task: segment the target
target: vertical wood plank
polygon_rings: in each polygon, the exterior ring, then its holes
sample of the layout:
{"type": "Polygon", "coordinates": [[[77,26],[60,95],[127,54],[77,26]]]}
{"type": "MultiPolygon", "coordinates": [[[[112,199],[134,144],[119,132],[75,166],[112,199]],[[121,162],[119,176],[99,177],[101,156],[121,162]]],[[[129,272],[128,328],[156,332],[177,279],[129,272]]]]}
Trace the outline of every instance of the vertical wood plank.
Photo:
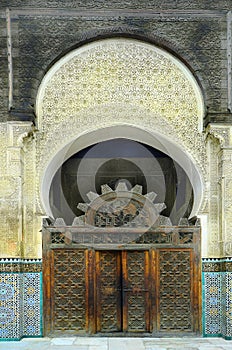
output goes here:
{"type": "Polygon", "coordinates": [[[198,296],[197,301],[197,311],[198,325],[197,332],[201,334],[202,334],[202,290],[202,272],[201,253],[201,227],[198,228],[198,233],[196,233],[197,238],[198,236],[197,245],[196,257],[197,269],[197,281],[198,279],[197,288],[197,292],[198,296]]]}
{"type": "Polygon", "coordinates": [[[93,282],[91,287],[92,289],[92,326],[91,331],[92,333],[96,333],[97,331],[97,318],[96,314],[97,310],[96,304],[97,306],[97,289],[96,285],[97,281],[96,262],[96,251],[94,250],[92,250],[92,258],[90,264],[91,262],[92,280],[93,282]]]}
{"type": "Polygon", "coordinates": [[[201,256],[200,252],[201,246],[201,231],[200,227],[194,232],[193,239],[193,243],[194,243],[192,260],[193,262],[193,279],[194,283],[193,302],[194,324],[194,328],[197,333],[201,333],[202,331],[202,321],[201,317],[202,311],[202,303],[201,282],[202,284],[201,277],[201,256]]]}
{"type": "Polygon", "coordinates": [[[50,269],[51,261],[50,263],[51,258],[50,255],[51,255],[49,251],[47,251],[43,256],[43,304],[44,324],[44,335],[47,336],[51,331],[51,276],[50,269]]]}
{"type": "Polygon", "coordinates": [[[126,290],[129,288],[128,283],[128,275],[127,256],[127,251],[122,251],[122,294],[122,314],[123,312],[122,319],[122,328],[123,332],[126,332],[128,329],[128,293],[124,290],[126,290]]]}
{"type": "Polygon", "coordinates": [[[90,315],[90,303],[89,286],[89,275],[91,274],[89,261],[90,257],[90,254],[88,250],[85,250],[85,266],[86,264],[85,273],[85,284],[86,308],[86,330],[87,332],[91,332],[90,328],[90,324],[89,320],[91,316],[90,315]]]}
{"type": "Polygon", "coordinates": [[[92,250],[87,250],[86,248],[85,253],[85,259],[86,267],[85,271],[86,291],[86,332],[88,332],[91,334],[96,332],[95,315],[95,297],[94,293],[95,289],[94,266],[95,268],[94,259],[94,251],[92,250]]]}
{"type": "Polygon", "coordinates": [[[51,330],[51,281],[50,260],[50,254],[49,249],[50,237],[50,233],[44,228],[43,227],[42,237],[43,243],[42,241],[43,247],[43,262],[42,266],[43,280],[43,319],[44,327],[43,334],[44,336],[48,336],[50,334],[51,330]]]}
{"type": "Polygon", "coordinates": [[[51,317],[51,332],[54,332],[54,290],[55,286],[54,275],[54,252],[52,249],[49,253],[50,257],[50,269],[51,273],[50,284],[50,292],[51,294],[50,299],[50,303],[51,313],[50,311],[51,317]]]}
{"type": "Polygon", "coordinates": [[[90,301],[89,288],[89,276],[91,275],[90,256],[91,252],[86,249],[85,252],[85,301],[86,307],[85,311],[86,325],[86,331],[91,333],[91,329],[89,320],[91,317],[90,301]]]}
{"type": "Polygon", "coordinates": [[[145,290],[144,294],[145,302],[145,313],[146,331],[149,332],[150,330],[150,325],[151,327],[150,318],[151,318],[150,311],[151,307],[150,302],[150,266],[149,251],[144,251],[144,265],[145,263],[144,270],[144,286],[145,290]]]}
{"type": "Polygon", "coordinates": [[[160,329],[160,262],[160,253],[159,249],[157,249],[155,259],[156,270],[155,275],[155,283],[156,289],[155,293],[156,303],[155,307],[156,309],[156,328],[159,333],[160,329]]]}
{"type": "Polygon", "coordinates": [[[193,331],[197,330],[196,329],[196,316],[195,318],[196,313],[196,309],[195,308],[197,299],[196,301],[197,294],[196,291],[196,284],[194,280],[195,273],[194,269],[195,270],[193,258],[194,254],[193,253],[193,249],[191,249],[189,250],[190,258],[190,297],[192,316],[192,321],[193,331]]]}
{"type": "Polygon", "coordinates": [[[156,279],[155,281],[156,275],[156,264],[155,257],[156,259],[155,249],[150,249],[149,254],[149,284],[150,290],[149,288],[149,292],[150,320],[150,325],[149,332],[155,332],[157,328],[156,323],[156,317],[157,313],[156,306],[157,302],[156,297],[156,283],[155,285],[156,279]]]}
{"type": "Polygon", "coordinates": [[[123,330],[122,329],[122,257],[121,252],[117,251],[119,252],[115,252],[117,255],[116,260],[117,258],[117,270],[116,282],[117,294],[117,326],[119,331],[123,330]]]}
{"type": "Polygon", "coordinates": [[[100,252],[98,251],[96,251],[95,256],[95,266],[96,278],[95,282],[96,290],[96,303],[97,305],[95,314],[96,320],[96,331],[99,332],[100,332],[101,328],[101,309],[100,292],[101,288],[100,283],[101,283],[100,278],[100,252]]]}

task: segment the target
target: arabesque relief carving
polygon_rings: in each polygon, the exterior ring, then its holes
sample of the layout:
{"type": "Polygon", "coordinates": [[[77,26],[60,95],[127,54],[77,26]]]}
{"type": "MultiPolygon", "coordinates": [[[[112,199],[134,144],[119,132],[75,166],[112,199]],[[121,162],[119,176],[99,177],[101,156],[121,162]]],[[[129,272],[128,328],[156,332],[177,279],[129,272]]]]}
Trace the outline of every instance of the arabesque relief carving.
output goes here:
{"type": "Polygon", "coordinates": [[[196,88],[197,84],[193,80],[180,62],[173,60],[171,56],[151,45],[136,40],[122,39],[111,39],[99,41],[75,51],[66,61],[65,57],[60,65],[45,79],[38,97],[37,110],[39,132],[37,136],[37,142],[39,150],[37,161],[38,172],[41,168],[40,164],[47,164],[53,155],[64,145],[82,133],[109,126],[124,124],[134,125],[145,130],[157,130],[180,145],[193,156],[202,173],[206,175],[205,164],[205,156],[204,137],[200,131],[201,120],[203,116],[202,104],[200,93],[196,88]]]}

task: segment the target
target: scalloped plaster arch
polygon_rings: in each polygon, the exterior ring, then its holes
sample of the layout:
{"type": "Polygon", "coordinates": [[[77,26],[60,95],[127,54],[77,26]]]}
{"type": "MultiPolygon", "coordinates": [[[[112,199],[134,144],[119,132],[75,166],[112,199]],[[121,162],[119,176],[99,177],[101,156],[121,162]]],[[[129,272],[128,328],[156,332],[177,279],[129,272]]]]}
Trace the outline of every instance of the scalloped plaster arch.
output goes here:
{"type": "Polygon", "coordinates": [[[202,132],[202,124],[204,109],[202,94],[195,79],[183,63],[169,53],[152,45],[138,40],[121,38],[113,38],[100,40],[83,46],[67,54],[50,69],[43,79],[38,93],[36,105],[36,112],[38,120],[37,149],[37,185],[38,205],[44,209],[49,215],[48,193],[52,178],[55,172],[70,153],[70,146],[73,153],[84,147],[99,141],[119,137],[126,137],[143,142],[159,149],[170,155],[185,169],[193,185],[195,196],[193,215],[197,213],[202,202],[204,183],[206,179],[206,172],[205,163],[206,157],[204,139],[202,132]]]}
{"type": "Polygon", "coordinates": [[[202,201],[203,190],[204,186],[200,172],[189,155],[185,152],[175,143],[160,134],[156,133],[157,132],[152,133],[147,130],[140,129],[135,126],[127,125],[124,124],[105,128],[101,128],[88,133],[80,135],[78,138],[73,140],[58,152],[49,163],[42,180],[41,185],[41,196],[44,208],[45,208],[48,215],[52,217],[52,213],[49,201],[49,191],[53,176],[61,165],[70,157],[77,152],[93,144],[93,140],[98,140],[98,142],[106,141],[111,139],[120,138],[125,138],[144,143],[157,149],[167,154],[179,164],[186,172],[193,187],[195,201],[193,205],[191,216],[197,215],[202,201]]]}

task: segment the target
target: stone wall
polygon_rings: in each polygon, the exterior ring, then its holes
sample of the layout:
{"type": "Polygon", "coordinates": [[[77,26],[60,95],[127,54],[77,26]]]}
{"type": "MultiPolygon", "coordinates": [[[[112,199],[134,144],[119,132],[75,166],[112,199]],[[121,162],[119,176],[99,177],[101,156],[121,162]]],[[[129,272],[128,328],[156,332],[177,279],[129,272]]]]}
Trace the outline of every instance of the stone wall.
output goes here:
{"type": "MultiPolygon", "coordinates": [[[[176,10],[185,10],[183,9],[192,10],[227,10],[231,8],[231,4],[230,0],[217,0],[219,1],[211,0],[181,0],[174,2],[171,0],[153,0],[149,1],[145,0],[140,1],[138,0],[130,0],[126,1],[120,0],[106,0],[108,1],[100,0],[51,0],[47,1],[41,0],[24,0],[24,6],[35,8],[64,8],[73,9],[77,8],[98,9],[134,9],[147,9],[154,10],[152,9],[167,10],[171,9],[176,10]]],[[[2,0],[1,5],[3,8],[8,6],[13,7],[20,7],[22,4],[20,0],[2,0]]]]}

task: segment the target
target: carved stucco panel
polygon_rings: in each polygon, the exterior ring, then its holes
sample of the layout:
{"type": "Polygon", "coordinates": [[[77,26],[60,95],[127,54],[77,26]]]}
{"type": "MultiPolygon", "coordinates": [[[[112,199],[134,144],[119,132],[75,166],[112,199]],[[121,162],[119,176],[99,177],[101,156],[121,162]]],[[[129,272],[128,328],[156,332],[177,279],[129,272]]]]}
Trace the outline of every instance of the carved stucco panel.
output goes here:
{"type": "Polygon", "coordinates": [[[232,255],[232,235],[231,231],[232,223],[232,149],[226,148],[222,150],[222,207],[222,212],[221,214],[223,219],[222,226],[223,231],[224,235],[225,249],[225,255],[230,256],[232,255]]]}
{"type": "Polygon", "coordinates": [[[208,256],[216,257],[220,257],[222,253],[222,237],[221,222],[221,218],[219,214],[221,209],[221,186],[219,181],[220,173],[220,166],[219,168],[220,160],[220,150],[221,150],[219,141],[211,134],[207,134],[207,142],[206,146],[207,150],[207,157],[208,163],[206,164],[207,168],[208,178],[208,190],[206,195],[208,204],[206,208],[205,207],[205,212],[208,216],[208,240],[207,244],[208,250],[208,256]]]}
{"type": "MultiPolygon", "coordinates": [[[[180,133],[171,122],[162,117],[156,115],[152,115],[141,110],[128,111],[125,119],[125,109],[120,113],[116,106],[112,105],[111,108],[117,111],[117,117],[103,108],[96,111],[89,111],[88,115],[83,115],[82,121],[75,121],[71,124],[67,121],[61,122],[54,126],[50,126],[47,133],[38,135],[37,139],[40,151],[37,159],[38,171],[43,170],[40,164],[47,164],[60,148],[70,142],[70,140],[74,139],[84,133],[93,131],[99,128],[104,128],[116,125],[131,125],[150,132],[159,130],[160,133],[168,137],[174,142],[178,144],[195,159],[195,161],[204,176],[206,174],[205,163],[206,157],[204,136],[197,131],[195,135],[189,132],[189,126],[182,123],[182,128],[180,133]]],[[[98,140],[93,140],[94,142],[98,140]]]]}
{"type": "Polygon", "coordinates": [[[232,217],[231,182],[232,174],[232,156],[231,152],[232,138],[232,129],[231,125],[211,124],[206,127],[208,155],[209,163],[207,167],[209,170],[209,188],[210,188],[208,201],[209,205],[209,245],[208,254],[213,257],[228,256],[232,256],[232,237],[231,233],[232,217]]]}
{"type": "Polygon", "coordinates": [[[57,121],[67,120],[67,116],[72,119],[77,119],[86,110],[95,106],[95,110],[102,105],[111,107],[115,102],[124,105],[135,106],[162,116],[174,123],[187,118],[194,130],[198,127],[199,114],[197,97],[191,82],[181,70],[179,66],[161,51],[154,50],[153,45],[146,45],[134,40],[111,39],[102,41],[79,52],[62,65],[59,68],[51,78],[46,86],[42,104],[39,109],[41,129],[46,130],[46,123],[57,121]]]}
{"type": "Polygon", "coordinates": [[[0,123],[0,172],[2,175],[5,174],[6,168],[6,157],[7,139],[7,124],[5,123],[0,123]]]}
{"type": "Polygon", "coordinates": [[[215,124],[209,124],[206,130],[207,132],[208,133],[212,135],[219,140],[221,147],[227,147],[232,145],[232,128],[229,124],[228,126],[215,124]]]}
{"type": "Polygon", "coordinates": [[[39,227],[38,224],[38,214],[36,210],[36,170],[35,166],[36,162],[35,137],[31,137],[25,140],[24,145],[24,178],[25,180],[23,188],[24,204],[24,237],[22,251],[22,255],[27,258],[40,257],[41,255],[41,235],[40,233],[42,220],[39,220],[39,227]]]}
{"type": "Polygon", "coordinates": [[[9,172],[8,169],[9,154],[8,151],[9,139],[8,128],[7,123],[1,123],[0,126],[0,206],[1,228],[0,252],[0,256],[5,256],[7,255],[16,256],[20,254],[20,244],[18,244],[19,240],[20,231],[19,230],[19,224],[20,218],[18,209],[19,205],[19,198],[21,183],[21,179],[14,176],[14,173],[9,172]]]}
{"type": "Polygon", "coordinates": [[[205,176],[205,159],[206,159],[204,138],[200,131],[203,112],[202,101],[194,79],[186,68],[176,59],[171,59],[172,56],[153,46],[136,40],[124,39],[109,39],[100,41],[85,46],[75,51],[65,58],[45,78],[38,96],[36,109],[39,129],[38,140],[39,150],[37,160],[38,172],[42,168],[41,164],[45,166],[61,147],[80,135],[95,129],[113,125],[126,124],[134,125],[150,131],[155,130],[175,141],[194,158],[201,171],[205,176]]]}
{"type": "Polygon", "coordinates": [[[18,121],[20,122],[14,121],[12,122],[8,122],[7,125],[8,141],[8,145],[14,147],[22,147],[23,145],[23,139],[28,136],[29,133],[32,132],[32,123],[30,122],[24,122],[18,121]]]}
{"type": "Polygon", "coordinates": [[[21,256],[21,251],[23,228],[23,208],[28,204],[23,201],[23,195],[24,173],[23,169],[24,163],[24,154],[23,145],[25,137],[31,132],[31,122],[9,122],[4,125],[1,124],[0,127],[3,132],[0,137],[2,142],[0,143],[1,147],[1,157],[5,156],[1,164],[2,168],[0,179],[0,206],[1,230],[0,255],[3,257],[17,257],[21,256]]]}
{"type": "Polygon", "coordinates": [[[1,195],[0,206],[1,228],[0,255],[1,256],[20,256],[20,248],[22,236],[22,224],[21,189],[21,178],[17,178],[10,176],[0,177],[0,191],[1,195]]]}

